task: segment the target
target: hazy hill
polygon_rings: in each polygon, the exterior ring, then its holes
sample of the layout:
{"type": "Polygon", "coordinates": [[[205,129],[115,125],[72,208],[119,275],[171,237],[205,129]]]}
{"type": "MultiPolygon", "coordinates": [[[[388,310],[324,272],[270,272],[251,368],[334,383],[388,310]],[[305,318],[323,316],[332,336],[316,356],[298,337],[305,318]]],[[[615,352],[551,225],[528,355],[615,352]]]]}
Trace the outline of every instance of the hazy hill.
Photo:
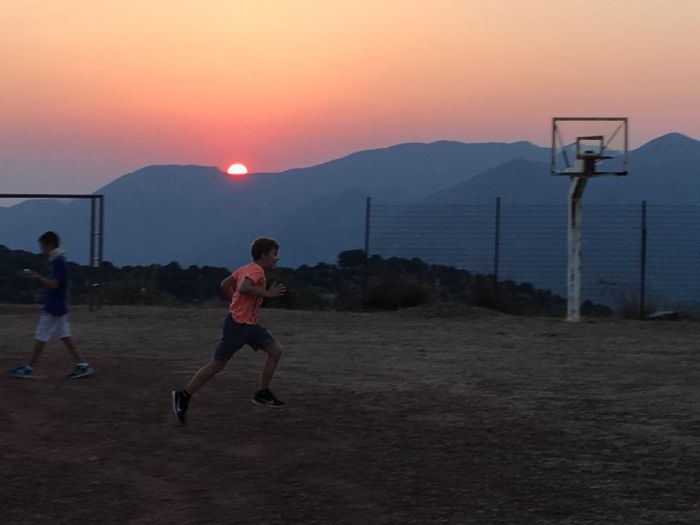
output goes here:
{"type": "MultiPolygon", "coordinates": [[[[442,141],[429,144],[407,144],[360,152],[321,165],[275,173],[260,173],[240,179],[232,178],[215,168],[196,166],[151,166],[123,176],[98,191],[106,196],[105,257],[119,265],[165,263],[175,260],[183,265],[206,264],[231,267],[247,260],[249,242],[258,235],[271,235],[281,240],[284,265],[292,266],[331,260],[341,250],[361,247],[364,233],[364,198],[370,194],[374,202],[438,204],[491,204],[500,195],[504,204],[566,204],[569,179],[549,176],[548,150],[525,142],[473,144],[442,141]]],[[[584,197],[585,203],[639,203],[643,198],[653,203],[684,204],[700,202],[700,142],[676,133],[657,138],[630,154],[630,176],[592,180],[584,197]]],[[[88,252],[89,202],[35,201],[0,209],[0,243],[13,248],[36,250],[36,237],[47,228],[56,229],[65,237],[65,245],[76,261],[86,262],[88,252]]]]}
{"type": "Polygon", "coordinates": [[[435,193],[419,200],[417,204],[430,205],[494,204],[496,198],[500,196],[504,204],[510,203],[519,204],[525,203],[532,204],[565,204],[568,192],[569,178],[553,177],[549,175],[549,165],[542,162],[537,162],[520,159],[513,159],[450,188],[435,193]]]}
{"type": "Polygon", "coordinates": [[[639,164],[656,165],[662,165],[671,162],[700,162],[700,141],[694,139],[679,133],[670,133],[652,140],[633,152],[635,159],[639,164]]]}
{"type": "MultiPolygon", "coordinates": [[[[175,259],[182,264],[215,264],[232,266],[248,259],[247,248],[253,237],[260,235],[276,235],[286,246],[286,263],[292,265],[327,260],[343,249],[361,246],[364,216],[364,195],[372,195],[395,203],[407,203],[436,189],[449,186],[514,157],[544,158],[547,150],[525,142],[473,144],[442,141],[430,144],[407,144],[356,153],[318,166],[275,173],[259,173],[243,178],[232,178],[215,168],[195,166],[151,166],[123,176],[97,191],[105,195],[105,257],[118,264],[165,263],[175,259]]],[[[14,248],[35,249],[35,239],[44,230],[54,228],[64,235],[66,247],[74,254],[88,254],[89,206],[87,202],[74,202],[64,206],[51,201],[38,201],[4,209],[0,230],[0,242],[14,248]],[[35,208],[34,213],[24,213],[29,206],[35,208]]]]}
{"type": "Polygon", "coordinates": [[[343,192],[314,200],[291,212],[280,216],[270,228],[270,232],[282,245],[280,256],[285,265],[295,266],[306,263],[312,264],[316,261],[333,262],[338,253],[348,248],[362,248],[364,240],[365,206],[366,192],[358,190],[348,190],[343,192]]]}
{"type": "MultiPolygon", "coordinates": [[[[584,202],[588,204],[636,204],[644,200],[657,204],[700,204],[700,142],[675,132],[658,138],[631,152],[629,156],[630,175],[623,177],[600,177],[589,181],[584,194],[584,202]]],[[[503,204],[543,204],[566,205],[570,181],[568,177],[550,176],[548,163],[514,159],[451,187],[434,193],[418,200],[418,204],[492,204],[497,196],[501,196],[503,204]]]]}

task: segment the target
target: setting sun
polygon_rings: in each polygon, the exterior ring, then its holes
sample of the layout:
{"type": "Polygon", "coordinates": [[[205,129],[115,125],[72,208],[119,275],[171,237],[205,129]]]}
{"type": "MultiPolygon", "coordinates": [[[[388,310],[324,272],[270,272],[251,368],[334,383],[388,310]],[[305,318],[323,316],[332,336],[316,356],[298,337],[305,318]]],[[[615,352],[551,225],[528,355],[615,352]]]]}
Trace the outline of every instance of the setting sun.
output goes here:
{"type": "Polygon", "coordinates": [[[247,167],[243,164],[239,163],[235,163],[231,165],[230,165],[227,171],[228,174],[233,175],[245,175],[249,172],[248,171],[247,167]]]}

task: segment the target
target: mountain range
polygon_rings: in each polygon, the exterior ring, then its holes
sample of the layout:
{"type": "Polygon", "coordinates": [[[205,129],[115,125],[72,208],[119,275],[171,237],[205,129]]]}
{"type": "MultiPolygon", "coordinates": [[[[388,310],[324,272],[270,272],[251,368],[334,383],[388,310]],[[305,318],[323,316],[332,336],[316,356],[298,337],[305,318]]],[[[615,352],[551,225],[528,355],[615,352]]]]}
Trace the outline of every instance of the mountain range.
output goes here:
{"type": "MultiPolygon", "coordinates": [[[[498,195],[504,204],[566,204],[569,179],[549,175],[549,149],[529,143],[466,143],[442,141],[428,144],[415,143],[359,152],[317,166],[293,169],[277,173],[256,173],[236,179],[213,167],[164,165],[147,167],[122,176],[95,192],[105,196],[105,259],[121,266],[176,261],[183,265],[213,265],[231,267],[249,260],[248,245],[257,236],[273,236],[281,243],[281,265],[293,267],[323,261],[332,262],[341,250],[363,247],[366,197],[386,204],[492,204],[498,195]]],[[[657,204],[700,204],[700,142],[676,132],[657,138],[630,153],[630,176],[591,180],[584,196],[585,203],[616,204],[637,203],[644,199],[657,204]]],[[[88,261],[89,207],[88,201],[29,200],[11,207],[0,207],[0,243],[15,249],[36,250],[36,237],[49,228],[61,233],[70,258],[79,262],[88,261]]]]}

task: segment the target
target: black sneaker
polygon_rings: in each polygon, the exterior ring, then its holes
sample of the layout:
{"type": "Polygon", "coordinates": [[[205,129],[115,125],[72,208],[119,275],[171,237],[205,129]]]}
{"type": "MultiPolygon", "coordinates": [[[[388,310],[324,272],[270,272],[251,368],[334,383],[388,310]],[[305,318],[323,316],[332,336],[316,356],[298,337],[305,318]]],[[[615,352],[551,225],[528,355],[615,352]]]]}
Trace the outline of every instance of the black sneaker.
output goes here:
{"type": "Polygon", "coordinates": [[[256,392],[251,402],[256,405],[263,406],[271,408],[279,409],[284,407],[285,403],[275,398],[275,397],[269,389],[264,389],[256,392]]]}
{"type": "Polygon", "coordinates": [[[76,365],[72,371],[66,375],[66,379],[77,379],[85,377],[94,374],[94,369],[87,363],[81,363],[76,365]]]}
{"type": "Polygon", "coordinates": [[[189,400],[185,395],[183,391],[177,391],[173,390],[171,394],[172,400],[172,410],[177,420],[178,424],[182,425],[186,425],[186,414],[188,407],[189,400]]]}

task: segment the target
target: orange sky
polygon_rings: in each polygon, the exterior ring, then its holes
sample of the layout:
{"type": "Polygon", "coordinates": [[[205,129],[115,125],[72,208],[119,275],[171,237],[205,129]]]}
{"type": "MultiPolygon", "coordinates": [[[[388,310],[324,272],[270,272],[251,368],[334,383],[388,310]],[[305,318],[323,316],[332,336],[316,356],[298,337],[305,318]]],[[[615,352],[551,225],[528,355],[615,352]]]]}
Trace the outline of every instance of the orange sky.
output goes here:
{"type": "Polygon", "coordinates": [[[1,66],[0,173],[3,191],[93,191],[122,174],[149,164],[179,163],[221,166],[241,160],[253,171],[274,171],[321,162],[359,150],[409,141],[503,141],[526,140],[548,145],[551,116],[629,116],[632,146],[672,130],[700,138],[697,97],[700,92],[700,2],[692,0],[370,0],[163,1],[3,0],[0,4],[0,60],[1,66]]]}

